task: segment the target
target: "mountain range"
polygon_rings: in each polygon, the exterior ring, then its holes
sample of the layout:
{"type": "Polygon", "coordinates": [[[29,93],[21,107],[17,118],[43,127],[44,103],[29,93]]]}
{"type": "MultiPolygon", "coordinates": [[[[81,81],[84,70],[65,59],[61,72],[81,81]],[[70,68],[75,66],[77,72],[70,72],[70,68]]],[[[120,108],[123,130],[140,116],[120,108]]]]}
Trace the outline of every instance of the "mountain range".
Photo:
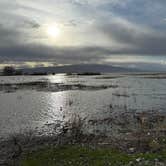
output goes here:
{"type": "Polygon", "coordinates": [[[129,68],[118,67],[109,65],[91,64],[79,64],[75,65],[69,65],[61,66],[47,67],[43,67],[27,68],[21,69],[22,72],[27,74],[40,73],[45,73],[49,74],[53,73],[57,74],[58,73],[89,73],[87,72],[94,73],[107,73],[124,72],[139,72],[140,70],[129,68]]]}

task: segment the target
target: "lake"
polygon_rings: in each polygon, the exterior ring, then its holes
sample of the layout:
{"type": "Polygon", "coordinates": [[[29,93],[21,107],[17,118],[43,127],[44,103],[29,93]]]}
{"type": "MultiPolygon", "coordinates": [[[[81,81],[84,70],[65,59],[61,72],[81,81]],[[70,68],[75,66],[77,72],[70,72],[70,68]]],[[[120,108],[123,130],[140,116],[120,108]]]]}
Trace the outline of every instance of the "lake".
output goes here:
{"type": "Polygon", "coordinates": [[[107,135],[119,135],[127,130],[128,131],[134,131],[139,125],[135,117],[141,116],[143,112],[147,116],[152,115],[153,119],[158,115],[165,117],[161,123],[166,124],[165,118],[166,112],[166,78],[164,74],[110,74],[91,76],[83,76],[59,74],[60,75],[48,76],[0,76],[0,136],[5,137],[15,133],[26,132],[24,131],[33,130],[36,134],[43,135],[58,133],[65,122],[69,121],[77,117],[84,120],[84,132],[98,134],[107,133],[107,135]]]}

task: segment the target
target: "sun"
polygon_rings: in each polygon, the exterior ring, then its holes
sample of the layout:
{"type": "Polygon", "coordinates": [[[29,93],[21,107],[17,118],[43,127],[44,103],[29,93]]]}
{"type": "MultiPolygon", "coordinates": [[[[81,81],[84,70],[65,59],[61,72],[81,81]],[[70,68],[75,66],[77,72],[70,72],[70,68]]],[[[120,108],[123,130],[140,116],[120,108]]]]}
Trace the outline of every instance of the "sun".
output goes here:
{"type": "Polygon", "coordinates": [[[49,37],[56,38],[60,35],[61,32],[59,27],[55,25],[48,25],[46,29],[46,31],[49,37]]]}

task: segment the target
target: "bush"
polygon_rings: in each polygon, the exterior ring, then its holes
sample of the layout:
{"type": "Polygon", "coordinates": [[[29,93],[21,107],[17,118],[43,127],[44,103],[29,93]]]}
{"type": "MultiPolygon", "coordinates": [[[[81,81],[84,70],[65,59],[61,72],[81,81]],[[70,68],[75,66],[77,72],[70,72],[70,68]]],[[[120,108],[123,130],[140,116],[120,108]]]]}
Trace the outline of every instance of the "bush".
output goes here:
{"type": "Polygon", "coordinates": [[[3,71],[3,75],[8,75],[8,76],[16,74],[14,73],[16,72],[14,67],[10,66],[5,66],[7,67],[4,67],[3,71]]]}

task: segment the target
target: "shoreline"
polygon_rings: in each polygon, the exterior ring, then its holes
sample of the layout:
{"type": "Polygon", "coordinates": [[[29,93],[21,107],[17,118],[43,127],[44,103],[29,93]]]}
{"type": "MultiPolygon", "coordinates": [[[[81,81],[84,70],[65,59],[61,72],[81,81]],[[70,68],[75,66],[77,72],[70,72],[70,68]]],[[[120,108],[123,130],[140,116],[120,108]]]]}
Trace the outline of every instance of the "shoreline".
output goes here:
{"type": "MultiPolygon", "coordinates": [[[[151,124],[146,121],[144,128],[141,129],[134,132],[121,133],[121,136],[109,136],[102,134],[98,135],[92,134],[85,134],[82,129],[83,129],[83,120],[79,119],[74,119],[71,123],[67,123],[63,126],[59,135],[45,136],[37,136],[33,135],[33,132],[19,134],[14,134],[7,139],[0,142],[0,165],[9,165],[14,162],[19,162],[21,158],[34,153],[40,152],[43,148],[45,149],[46,147],[55,149],[62,146],[66,146],[70,145],[75,146],[80,146],[94,148],[99,148],[103,149],[104,148],[115,149],[123,153],[130,155],[141,154],[139,153],[146,154],[148,153],[153,154],[158,154],[166,149],[166,129],[156,129],[146,128],[151,124]]],[[[101,124],[101,119],[97,121],[101,124]]],[[[148,116],[144,114],[144,118],[148,116]]],[[[157,119],[161,119],[160,115],[157,119]]],[[[147,115],[150,116],[150,114],[147,115]]]]}

